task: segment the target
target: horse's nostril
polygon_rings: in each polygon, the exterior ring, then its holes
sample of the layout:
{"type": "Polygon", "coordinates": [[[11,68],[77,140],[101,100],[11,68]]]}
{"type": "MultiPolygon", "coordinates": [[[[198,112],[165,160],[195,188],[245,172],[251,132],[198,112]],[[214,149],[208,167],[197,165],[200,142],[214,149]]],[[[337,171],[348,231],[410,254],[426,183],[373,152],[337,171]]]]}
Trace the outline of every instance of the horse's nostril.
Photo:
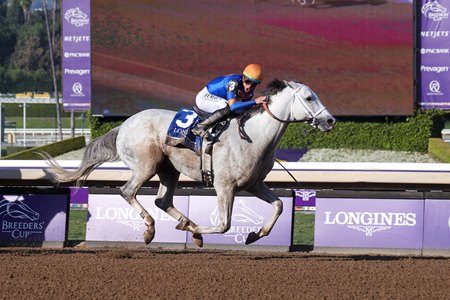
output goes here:
{"type": "Polygon", "coordinates": [[[328,119],[327,122],[329,125],[334,125],[335,124],[335,120],[333,119],[328,119]]]}

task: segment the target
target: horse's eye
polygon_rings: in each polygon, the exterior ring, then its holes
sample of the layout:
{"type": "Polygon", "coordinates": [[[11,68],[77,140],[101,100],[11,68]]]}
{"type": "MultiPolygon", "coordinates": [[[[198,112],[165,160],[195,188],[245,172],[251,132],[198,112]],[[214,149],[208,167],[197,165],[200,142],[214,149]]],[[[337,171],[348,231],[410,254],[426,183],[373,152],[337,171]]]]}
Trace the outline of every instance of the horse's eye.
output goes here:
{"type": "Polygon", "coordinates": [[[308,101],[312,101],[313,100],[311,96],[309,96],[305,99],[308,101]]]}

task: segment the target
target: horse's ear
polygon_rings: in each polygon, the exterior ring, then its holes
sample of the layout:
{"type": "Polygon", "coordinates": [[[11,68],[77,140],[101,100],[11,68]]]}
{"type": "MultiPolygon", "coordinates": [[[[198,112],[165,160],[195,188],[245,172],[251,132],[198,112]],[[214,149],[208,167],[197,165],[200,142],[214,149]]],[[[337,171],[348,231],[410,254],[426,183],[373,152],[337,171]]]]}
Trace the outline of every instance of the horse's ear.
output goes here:
{"type": "Polygon", "coordinates": [[[294,89],[294,87],[291,83],[291,82],[284,80],[284,83],[289,87],[292,89],[294,89]]]}

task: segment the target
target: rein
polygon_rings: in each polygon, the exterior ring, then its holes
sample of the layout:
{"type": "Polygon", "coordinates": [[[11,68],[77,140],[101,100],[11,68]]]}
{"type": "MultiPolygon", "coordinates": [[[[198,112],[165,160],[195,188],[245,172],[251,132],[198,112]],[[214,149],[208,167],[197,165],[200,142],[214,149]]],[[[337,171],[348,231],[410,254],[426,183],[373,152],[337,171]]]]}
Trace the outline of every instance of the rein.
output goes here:
{"type": "MultiPolygon", "coordinates": [[[[263,102],[263,107],[266,112],[274,119],[282,123],[288,123],[305,122],[310,124],[314,127],[317,127],[319,123],[318,119],[317,121],[317,116],[318,116],[326,109],[324,106],[316,112],[314,112],[304,103],[303,99],[298,96],[297,92],[304,86],[302,85],[294,91],[293,92],[294,97],[299,101],[301,105],[304,109],[310,116],[311,117],[310,119],[305,121],[303,120],[283,120],[275,116],[270,110],[267,104],[267,102],[263,102]]],[[[291,109],[292,111],[292,107],[291,105],[291,109]]]]}

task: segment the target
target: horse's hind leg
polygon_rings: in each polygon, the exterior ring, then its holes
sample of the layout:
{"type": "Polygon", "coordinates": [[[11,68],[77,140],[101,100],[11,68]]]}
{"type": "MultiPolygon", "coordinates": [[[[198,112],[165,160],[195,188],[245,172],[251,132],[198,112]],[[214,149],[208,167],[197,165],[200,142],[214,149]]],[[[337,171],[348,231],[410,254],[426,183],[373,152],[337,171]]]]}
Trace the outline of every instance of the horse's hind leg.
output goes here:
{"type": "MultiPolygon", "coordinates": [[[[187,217],[176,208],[174,207],[173,202],[173,197],[179,177],[180,173],[170,166],[165,166],[160,169],[165,171],[159,172],[158,175],[160,180],[160,184],[157,196],[156,195],[155,205],[161,209],[172,217],[180,222],[176,227],[178,229],[192,232],[197,225],[195,224],[187,217]]],[[[199,234],[193,234],[192,239],[197,246],[202,247],[203,245],[203,237],[199,234]]]]}
{"type": "Polygon", "coordinates": [[[147,245],[153,240],[155,232],[154,220],[141,204],[137,201],[136,196],[137,193],[144,183],[150,179],[154,175],[150,172],[138,174],[134,173],[132,177],[125,185],[121,187],[121,194],[124,199],[133,207],[144,220],[147,227],[146,231],[144,233],[144,240],[147,245]]]}
{"type": "Polygon", "coordinates": [[[269,189],[265,183],[261,181],[255,184],[252,187],[245,189],[249,192],[253,194],[262,200],[269,203],[273,205],[273,212],[270,218],[267,222],[261,229],[258,233],[251,232],[248,236],[245,244],[250,244],[258,240],[262,237],[269,235],[269,234],[272,229],[278,218],[281,214],[283,210],[283,204],[281,200],[269,189]]]}

